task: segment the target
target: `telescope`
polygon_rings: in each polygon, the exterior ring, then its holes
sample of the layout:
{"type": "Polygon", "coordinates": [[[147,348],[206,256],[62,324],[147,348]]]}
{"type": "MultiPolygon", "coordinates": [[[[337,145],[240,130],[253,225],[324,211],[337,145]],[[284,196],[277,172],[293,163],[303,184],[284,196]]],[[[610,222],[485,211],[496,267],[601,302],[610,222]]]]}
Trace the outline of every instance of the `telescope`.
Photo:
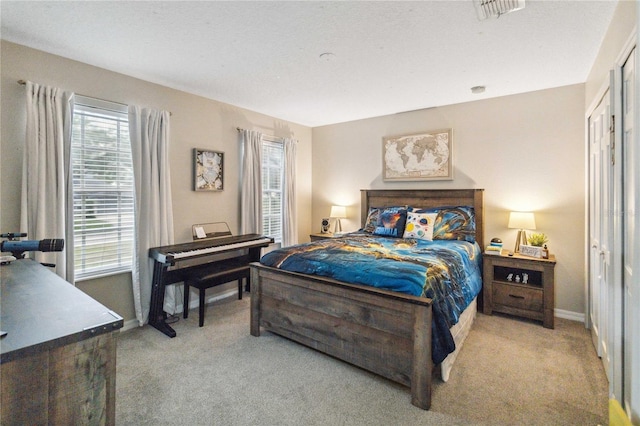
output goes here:
{"type": "Polygon", "coordinates": [[[26,233],[7,233],[3,234],[0,234],[0,237],[7,238],[9,239],[0,243],[0,252],[11,252],[16,259],[24,258],[23,253],[29,251],[54,252],[58,252],[63,250],[64,246],[64,239],[25,240],[21,241],[14,239],[17,237],[26,237],[26,233]]]}

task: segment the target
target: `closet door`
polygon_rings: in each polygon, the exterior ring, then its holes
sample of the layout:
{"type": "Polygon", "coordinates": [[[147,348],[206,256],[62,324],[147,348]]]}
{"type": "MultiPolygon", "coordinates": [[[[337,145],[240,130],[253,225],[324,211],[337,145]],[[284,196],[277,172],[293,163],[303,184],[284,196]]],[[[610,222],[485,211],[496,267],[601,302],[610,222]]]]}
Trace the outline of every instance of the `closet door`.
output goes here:
{"type": "MultiPolygon", "coordinates": [[[[634,340],[638,333],[632,333],[637,324],[634,319],[639,307],[633,303],[634,292],[638,292],[637,283],[635,289],[633,282],[634,263],[638,254],[635,249],[638,243],[635,239],[635,216],[636,194],[638,190],[636,183],[637,167],[636,158],[639,153],[635,140],[634,123],[635,105],[635,62],[636,48],[630,54],[622,69],[622,98],[623,102],[622,115],[622,150],[623,166],[623,215],[622,222],[623,230],[622,234],[623,246],[623,267],[624,329],[624,349],[623,368],[624,374],[623,391],[625,406],[630,407],[633,399],[637,400],[639,395],[635,395],[632,400],[632,371],[634,348],[637,355],[640,342],[634,340]]],[[[639,377],[635,377],[636,383],[639,377]]]]}
{"type": "Polygon", "coordinates": [[[612,179],[613,169],[611,161],[611,107],[610,90],[607,90],[598,105],[589,118],[589,240],[590,244],[589,255],[589,319],[593,342],[599,355],[602,359],[607,375],[610,379],[610,354],[608,346],[609,322],[609,286],[612,227],[612,179]]]}

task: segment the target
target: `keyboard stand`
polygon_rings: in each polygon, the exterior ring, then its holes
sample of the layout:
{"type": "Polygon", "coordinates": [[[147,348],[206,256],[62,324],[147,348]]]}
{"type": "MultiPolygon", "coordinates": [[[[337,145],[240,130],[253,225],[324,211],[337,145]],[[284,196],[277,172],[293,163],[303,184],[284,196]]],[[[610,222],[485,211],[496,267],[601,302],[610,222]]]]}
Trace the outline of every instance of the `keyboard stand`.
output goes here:
{"type": "MultiPolygon", "coordinates": [[[[170,337],[176,337],[176,331],[166,323],[166,314],[164,310],[164,293],[166,285],[182,282],[189,282],[189,286],[198,288],[203,287],[201,291],[200,300],[204,299],[204,292],[207,288],[227,282],[244,279],[248,282],[249,270],[249,263],[260,261],[261,249],[273,243],[273,239],[255,234],[248,234],[240,236],[215,238],[187,243],[153,248],[149,248],[149,255],[154,261],[154,266],[149,317],[148,324],[170,337]]],[[[201,326],[203,318],[204,303],[200,302],[201,326]]],[[[182,308],[188,310],[188,299],[186,305],[182,308]]],[[[188,296],[188,286],[184,294],[188,296]]]]}
{"type": "Polygon", "coordinates": [[[167,270],[166,266],[158,262],[154,262],[154,273],[152,285],[150,309],[148,323],[152,326],[167,336],[172,338],[176,336],[176,333],[174,329],[166,323],[166,314],[163,309],[164,299],[164,292],[165,288],[164,281],[167,270]]]}

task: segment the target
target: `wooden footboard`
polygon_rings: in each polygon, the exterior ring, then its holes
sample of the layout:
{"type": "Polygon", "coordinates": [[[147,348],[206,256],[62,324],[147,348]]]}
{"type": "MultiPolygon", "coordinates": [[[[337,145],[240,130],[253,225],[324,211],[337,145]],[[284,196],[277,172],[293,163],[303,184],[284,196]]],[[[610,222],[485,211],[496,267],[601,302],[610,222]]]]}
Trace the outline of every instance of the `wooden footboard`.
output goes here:
{"type": "Polygon", "coordinates": [[[251,266],[251,316],[250,331],[253,336],[260,336],[260,327],[370,371],[411,388],[412,404],[423,409],[429,409],[431,402],[431,380],[433,368],[431,345],[431,300],[377,289],[372,287],[347,284],[335,280],[284,271],[254,263],[251,266]]]}

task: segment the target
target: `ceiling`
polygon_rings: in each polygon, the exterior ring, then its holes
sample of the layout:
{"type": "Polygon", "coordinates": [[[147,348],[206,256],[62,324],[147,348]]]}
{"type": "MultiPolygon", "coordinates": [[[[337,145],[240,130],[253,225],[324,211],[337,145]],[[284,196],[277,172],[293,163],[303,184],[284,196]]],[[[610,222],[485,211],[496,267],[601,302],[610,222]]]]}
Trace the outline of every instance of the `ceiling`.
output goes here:
{"type": "Polygon", "coordinates": [[[478,21],[472,0],[407,2],[323,1],[280,2],[218,1],[2,1],[0,7],[2,39],[180,90],[311,127],[580,83],[586,80],[616,6],[616,1],[526,0],[526,8],[494,19],[478,21]],[[471,86],[487,86],[484,93],[472,94],[471,86]]]}

